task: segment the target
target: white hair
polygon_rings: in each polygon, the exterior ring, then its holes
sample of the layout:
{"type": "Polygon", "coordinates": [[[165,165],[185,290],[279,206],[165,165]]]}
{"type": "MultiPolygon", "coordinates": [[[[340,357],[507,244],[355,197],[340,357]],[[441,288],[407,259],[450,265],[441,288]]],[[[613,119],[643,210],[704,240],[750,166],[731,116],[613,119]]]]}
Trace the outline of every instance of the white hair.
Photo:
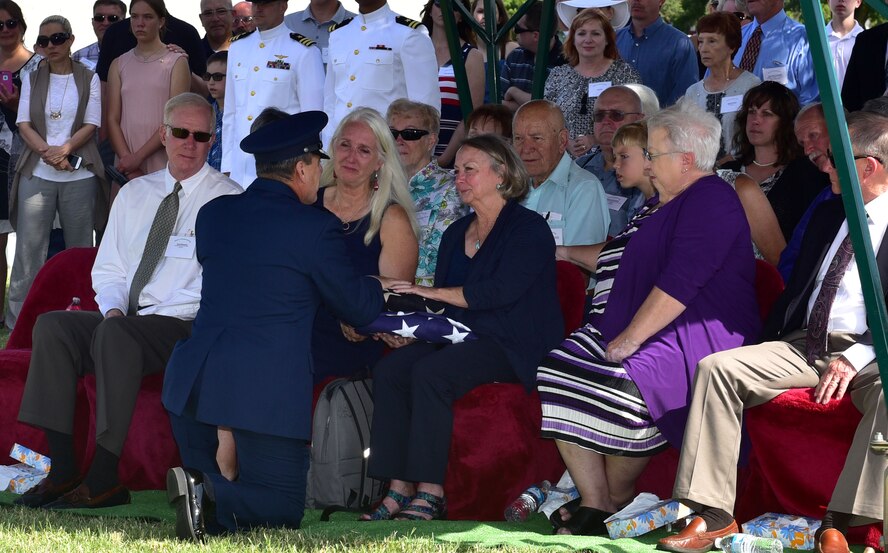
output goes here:
{"type": "Polygon", "coordinates": [[[694,153],[695,157],[695,167],[702,171],[711,171],[714,167],[720,143],[721,131],[721,125],[716,117],[697,105],[693,100],[683,97],[678,103],[653,115],[648,118],[649,136],[655,128],[664,130],[669,141],[677,151],[694,153]]]}

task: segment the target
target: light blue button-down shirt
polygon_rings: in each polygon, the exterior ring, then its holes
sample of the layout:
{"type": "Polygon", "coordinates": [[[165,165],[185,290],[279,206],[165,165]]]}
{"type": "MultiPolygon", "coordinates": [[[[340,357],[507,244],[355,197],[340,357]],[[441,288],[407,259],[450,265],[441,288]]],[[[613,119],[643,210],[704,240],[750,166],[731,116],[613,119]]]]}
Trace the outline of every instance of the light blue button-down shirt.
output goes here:
{"type": "Polygon", "coordinates": [[[610,220],[606,197],[600,181],[591,173],[581,168],[565,153],[554,170],[542,184],[535,188],[531,186],[529,193],[522,203],[526,207],[543,215],[552,230],[558,245],[589,245],[604,242],[607,236],[610,220]]]}
{"type": "MultiPolygon", "coordinates": [[[[819,93],[815,79],[812,59],[804,25],[791,19],[782,11],[760,25],[763,33],[761,49],[752,73],[763,80],[768,80],[764,75],[766,69],[774,69],[785,68],[785,82],[780,82],[794,92],[803,106],[819,100],[819,93]]],[[[734,59],[734,63],[739,66],[748,41],[754,31],[759,25],[757,20],[742,28],[742,44],[734,59]]]]}
{"type": "Polygon", "coordinates": [[[685,34],[659,19],[644,29],[640,38],[633,34],[634,21],[617,32],[616,44],[621,57],[633,65],[639,72],[642,78],[642,83],[655,91],[662,107],[670,106],[685,94],[688,87],[699,80],[697,60],[693,44],[685,34]]]}

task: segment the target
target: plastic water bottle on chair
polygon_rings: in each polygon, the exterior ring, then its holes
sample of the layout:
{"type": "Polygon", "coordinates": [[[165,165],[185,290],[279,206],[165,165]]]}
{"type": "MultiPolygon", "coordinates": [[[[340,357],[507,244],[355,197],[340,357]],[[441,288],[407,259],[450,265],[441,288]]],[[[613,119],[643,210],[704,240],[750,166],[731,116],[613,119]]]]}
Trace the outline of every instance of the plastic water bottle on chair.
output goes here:
{"type": "Polygon", "coordinates": [[[526,490],[505,509],[504,516],[506,521],[515,522],[521,522],[526,521],[529,516],[538,511],[539,507],[545,502],[548,493],[551,487],[551,483],[547,480],[545,480],[539,484],[531,486],[526,490]]]}
{"type": "Polygon", "coordinates": [[[73,297],[71,302],[70,304],[66,309],[66,311],[81,311],[81,299],[78,297],[73,297]]]}
{"type": "Polygon", "coordinates": [[[783,544],[777,539],[759,537],[747,534],[737,533],[715,539],[715,547],[727,553],[783,553],[783,544]]]}

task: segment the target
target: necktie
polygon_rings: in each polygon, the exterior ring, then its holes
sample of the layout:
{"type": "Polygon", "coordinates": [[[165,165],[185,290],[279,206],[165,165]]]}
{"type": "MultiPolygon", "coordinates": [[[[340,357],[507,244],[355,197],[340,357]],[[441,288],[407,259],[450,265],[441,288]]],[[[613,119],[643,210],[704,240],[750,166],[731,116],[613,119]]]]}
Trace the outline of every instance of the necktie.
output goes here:
{"type": "Polygon", "coordinates": [[[149,232],[140,262],[132,281],[129,298],[128,314],[135,315],[138,307],[139,296],[142,290],[150,280],[159,262],[165,251],[178,215],[179,205],[179,199],[178,194],[182,187],[180,183],[176,181],[173,191],[163,199],[158,207],[149,232]]]}
{"type": "Polygon", "coordinates": [[[740,62],[740,68],[749,72],[753,72],[761,48],[763,33],[759,25],[753,32],[747,44],[740,62]]]}
{"type": "Polygon", "coordinates": [[[838,250],[829,265],[809,317],[806,333],[806,359],[808,363],[813,365],[814,361],[823,356],[826,351],[827,341],[827,327],[830,311],[840,283],[853,256],[853,251],[849,234],[842,242],[838,250]]]}

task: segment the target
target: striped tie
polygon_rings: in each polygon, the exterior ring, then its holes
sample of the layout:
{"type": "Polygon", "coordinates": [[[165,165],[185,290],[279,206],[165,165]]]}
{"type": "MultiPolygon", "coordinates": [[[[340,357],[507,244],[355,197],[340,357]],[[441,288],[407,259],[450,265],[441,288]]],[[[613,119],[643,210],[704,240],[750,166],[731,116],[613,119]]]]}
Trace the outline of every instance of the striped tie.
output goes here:
{"type": "Polygon", "coordinates": [[[763,33],[759,25],[753,32],[747,44],[740,62],[740,68],[749,72],[753,72],[761,49],[763,33]]]}
{"type": "Polygon", "coordinates": [[[180,183],[176,181],[173,191],[162,200],[157,210],[149,231],[141,259],[130,288],[128,314],[134,316],[137,312],[140,293],[150,280],[159,262],[165,251],[178,215],[179,205],[179,199],[178,194],[182,187],[180,183]]]}

